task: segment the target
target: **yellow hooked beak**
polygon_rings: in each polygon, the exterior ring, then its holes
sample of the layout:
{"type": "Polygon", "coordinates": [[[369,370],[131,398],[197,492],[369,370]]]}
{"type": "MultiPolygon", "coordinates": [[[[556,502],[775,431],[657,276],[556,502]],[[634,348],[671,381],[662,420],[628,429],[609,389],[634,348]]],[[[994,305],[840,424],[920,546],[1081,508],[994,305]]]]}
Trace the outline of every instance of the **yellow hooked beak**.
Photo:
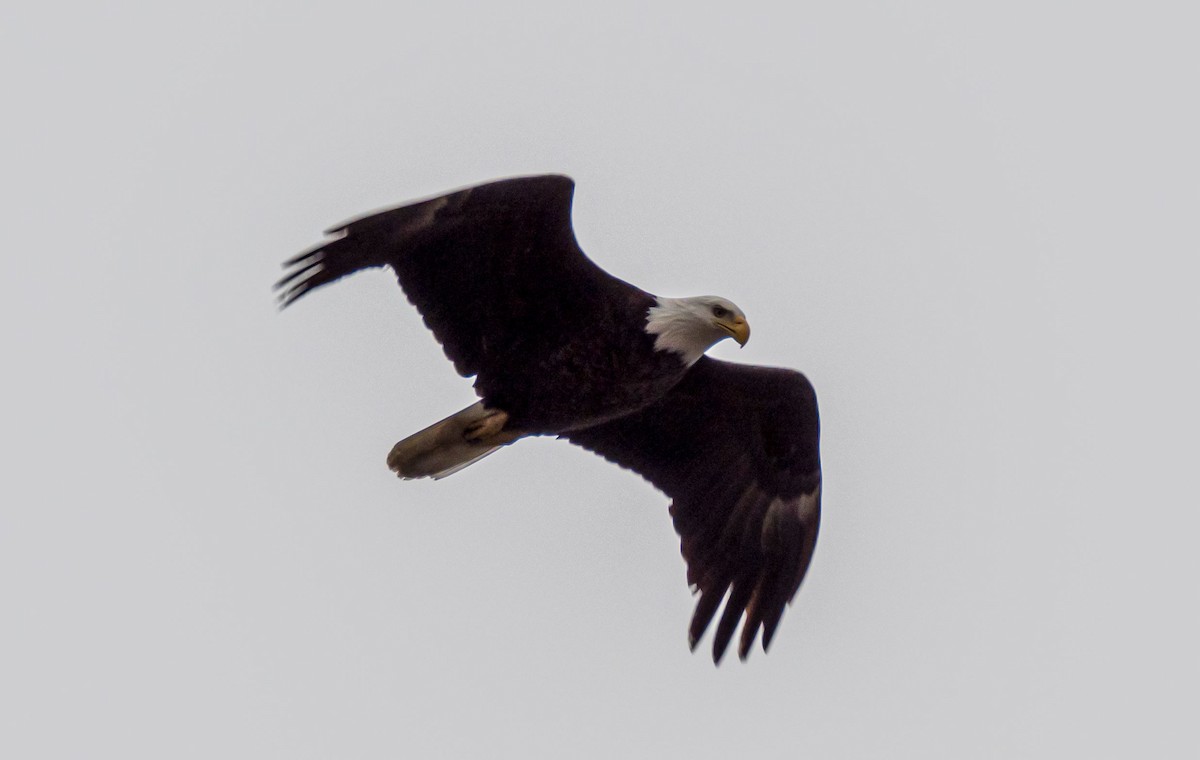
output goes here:
{"type": "Polygon", "coordinates": [[[715,320],[715,323],[718,327],[729,334],[742,348],[748,342],[750,335],[750,328],[744,317],[737,317],[730,319],[715,320]]]}

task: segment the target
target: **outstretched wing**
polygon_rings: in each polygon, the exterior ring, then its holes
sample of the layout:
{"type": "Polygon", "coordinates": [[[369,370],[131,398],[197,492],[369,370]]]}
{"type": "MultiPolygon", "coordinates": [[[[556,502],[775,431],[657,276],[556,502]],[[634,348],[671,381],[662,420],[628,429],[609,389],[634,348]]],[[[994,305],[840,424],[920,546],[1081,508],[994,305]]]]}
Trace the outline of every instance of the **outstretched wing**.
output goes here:
{"type": "Polygon", "coordinates": [[[363,268],[392,266],[405,293],[422,315],[461,375],[478,375],[487,356],[501,356],[522,346],[559,344],[594,317],[605,301],[620,297],[613,291],[640,292],[594,265],[579,248],[570,222],[574,181],[565,176],[547,175],[504,180],[459,190],[449,194],[349,221],[326,232],[336,237],[285,262],[289,270],[277,286],[285,307],[308,292],[363,268]]]}
{"type": "Polygon", "coordinates": [[[769,645],[785,608],[798,589],[811,560],[818,532],[821,488],[818,411],[814,389],[802,374],[789,370],[740,365],[702,357],[678,385],[661,400],[635,414],[599,426],[566,434],[565,438],[643,476],[673,499],[670,510],[688,568],[686,578],[700,596],[689,630],[690,645],[694,648],[726,598],[713,643],[713,661],[719,661],[743,616],[745,620],[737,652],[744,659],[761,627],[764,651],[769,645]]]}

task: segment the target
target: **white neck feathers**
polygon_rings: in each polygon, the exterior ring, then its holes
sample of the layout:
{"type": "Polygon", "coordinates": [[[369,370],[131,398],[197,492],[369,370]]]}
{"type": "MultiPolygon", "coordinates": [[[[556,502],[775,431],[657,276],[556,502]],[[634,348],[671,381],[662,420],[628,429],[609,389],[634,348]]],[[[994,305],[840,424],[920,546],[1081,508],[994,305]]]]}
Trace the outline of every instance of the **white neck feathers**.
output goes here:
{"type": "Polygon", "coordinates": [[[656,306],[649,308],[645,331],[656,336],[655,349],[675,352],[680,355],[682,361],[689,366],[694,363],[710,348],[725,335],[715,332],[707,319],[697,313],[688,299],[675,299],[658,297],[656,306]]]}

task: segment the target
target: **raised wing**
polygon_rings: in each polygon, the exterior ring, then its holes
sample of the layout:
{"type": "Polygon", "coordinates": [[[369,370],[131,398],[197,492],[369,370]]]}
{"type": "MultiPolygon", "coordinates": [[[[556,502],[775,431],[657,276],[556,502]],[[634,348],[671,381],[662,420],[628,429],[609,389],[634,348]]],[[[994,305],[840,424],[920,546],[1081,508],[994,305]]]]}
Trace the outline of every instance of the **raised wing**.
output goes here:
{"type": "Polygon", "coordinates": [[[598,268],[579,248],[570,222],[574,181],[564,176],[546,175],[497,181],[356,219],[327,231],[336,237],[287,261],[288,273],[276,286],[285,307],[311,290],[364,268],[391,266],[410,301],[416,306],[462,376],[478,375],[488,356],[502,356],[523,346],[562,345],[605,304],[639,291],[598,268]]]}
{"type": "Polygon", "coordinates": [[[693,650],[725,598],[725,606],[713,640],[713,660],[719,662],[743,615],[745,620],[737,650],[743,660],[761,627],[764,650],[769,646],[784,610],[797,591],[811,561],[818,532],[821,488],[818,411],[814,389],[802,374],[789,370],[740,365],[703,357],[664,399],[629,417],[565,435],[569,440],[643,476],[673,499],[670,510],[688,568],[687,580],[699,597],[688,634],[693,650]]]}

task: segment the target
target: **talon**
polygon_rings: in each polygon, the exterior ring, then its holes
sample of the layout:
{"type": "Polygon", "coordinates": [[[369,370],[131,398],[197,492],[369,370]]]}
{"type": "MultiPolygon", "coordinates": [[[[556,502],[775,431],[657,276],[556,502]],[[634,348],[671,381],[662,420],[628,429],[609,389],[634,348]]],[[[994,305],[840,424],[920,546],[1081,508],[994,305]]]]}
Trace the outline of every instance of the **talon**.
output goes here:
{"type": "Polygon", "coordinates": [[[498,410],[489,413],[486,417],[469,425],[464,429],[463,438],[469,442],[478,443],[491,438],[499,434],[507,423],[508,419],[507,413],[498,410]]]}

